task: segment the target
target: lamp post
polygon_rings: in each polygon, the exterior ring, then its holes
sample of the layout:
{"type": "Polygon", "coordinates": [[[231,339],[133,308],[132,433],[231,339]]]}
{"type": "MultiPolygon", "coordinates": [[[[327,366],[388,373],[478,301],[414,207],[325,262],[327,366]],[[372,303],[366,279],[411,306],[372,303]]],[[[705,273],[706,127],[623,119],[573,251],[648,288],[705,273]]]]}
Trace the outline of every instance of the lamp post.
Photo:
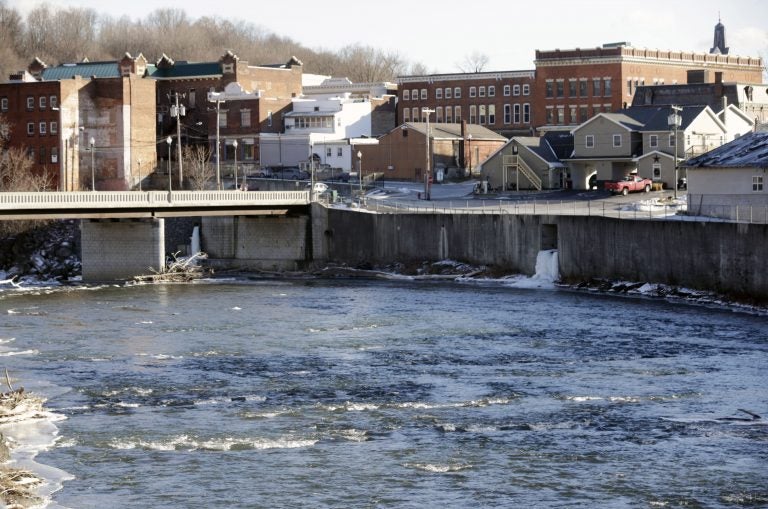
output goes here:
{"type": "Polygon", "coordinates": [[[430,142],[430,138],[429,115],[435,112],[435,110],[424,107],[421,110],[424,115],[426,115],[426,143],[425,176],[424,188],[425,190],[425,199],[430,201],[430,185],[431,171],[430,142]]]}
{"type": "Polygon", "coordinates": [[[95,139],[92,135],[89,140],[89,144],[91,153],[91,190],[95,192],[95,160],[94,155],[95,139]]]}
{"type": "Polygon", "coordinates": [[[362,202],[363,195],[362,174],[362,152],[358,150],[357,154],[358,160],[358,171],[359,187],[359,191],[360,201],[362,202]]]}
{"type": "Polygon", "coordinates": [[[171,154],[172,138],[173,137],[169,136],[165,139],[168,146],[168,188],[169,192],[172,191],[171,160],[171,154]]]}
{"type": "Polygon", "coordinates": [[[237,187],[238,181],[238,177],[237,156],[237,152],[238,144],[237,140],[233,140],[232,144],[234,149],[234,183],[235,187],[237,187]]]}
{"type": "Polygon", "coordinates": [[[184,105],[179,103],[179,94],[176,90],[174,93],[175,97],[175,104],[171,108],[171,117],[175,117],[177,121],[178,159],[179,177],[179,188],[183,190],[183,170],[182,159],[181,136],[181,117],[185,115],[185,109],[184,105]]]}
{"type": "Polygon", "coordinates": [[[673,129],[674,143],[674,181],[673,185],[674,191],[674,198],[677,199],[678,175],[678,130],[681,125],[682,119],[679,113],[683,108],[672,104],[671,108],[672,112],[668,117],[668,126],[673,129]]]}

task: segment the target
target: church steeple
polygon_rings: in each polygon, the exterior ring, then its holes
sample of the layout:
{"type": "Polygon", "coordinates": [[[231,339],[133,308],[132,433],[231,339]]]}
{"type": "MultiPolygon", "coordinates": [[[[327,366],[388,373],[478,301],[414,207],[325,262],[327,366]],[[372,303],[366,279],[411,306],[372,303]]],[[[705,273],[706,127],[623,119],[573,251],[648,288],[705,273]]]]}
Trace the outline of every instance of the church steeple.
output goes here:
{"type": "Polygon", "coordinates": [[[718,22],[714,30],[714,41],[713,46],[710,50],[710,54],[718,54],[727,55],[730,49],[726,46],[725,35],[725,28],[721,21],[719,16],[718,22]]]}

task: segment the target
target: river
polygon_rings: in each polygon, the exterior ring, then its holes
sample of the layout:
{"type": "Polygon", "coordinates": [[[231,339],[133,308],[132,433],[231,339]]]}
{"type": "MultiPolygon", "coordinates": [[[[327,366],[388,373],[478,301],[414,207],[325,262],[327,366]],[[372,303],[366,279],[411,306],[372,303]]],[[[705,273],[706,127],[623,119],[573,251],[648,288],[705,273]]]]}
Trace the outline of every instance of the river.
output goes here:
{"type": "Polygon", "coordinates": [[[317,280],[259,280],[245,278],[181,284],[58,288],[0,292],[0,358],[16,383],[47,398],[46,407],[56,416],[40,427],[18,438],[39,444],[34,462],[54,487],[50,508],[330,507],[442,508],[447,507],[735,507],[768,505],[768,419],[753,420],[741,409],[768,415],[768,332],[766,316],[650,299],[611,297],[506,281],[476,282],[317,280]]]}

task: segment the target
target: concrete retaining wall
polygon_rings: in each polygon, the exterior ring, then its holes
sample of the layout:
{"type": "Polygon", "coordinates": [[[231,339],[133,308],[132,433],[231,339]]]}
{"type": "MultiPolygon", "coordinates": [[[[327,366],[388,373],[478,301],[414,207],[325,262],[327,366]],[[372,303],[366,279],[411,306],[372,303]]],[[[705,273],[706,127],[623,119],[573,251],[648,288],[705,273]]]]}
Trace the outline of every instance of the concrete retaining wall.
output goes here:
{"type": "Polygon", "coordinates": [[[208,254],[211,264],[215,266],[265,270],[298,270],[304,267],[311,258],[309,216],[237,216],[233,217],[202,217],[201,239],[202,250],[208,254]]]}
{"type": "Polygon", "coordinates": [[[87,282],[110,281],[132,279],[135,275],[151,274],[152,270],[159,271],[164,267],[165,251],[164,219],[142,220],[81,220],[82,266],[82,279],[87,282]]]}

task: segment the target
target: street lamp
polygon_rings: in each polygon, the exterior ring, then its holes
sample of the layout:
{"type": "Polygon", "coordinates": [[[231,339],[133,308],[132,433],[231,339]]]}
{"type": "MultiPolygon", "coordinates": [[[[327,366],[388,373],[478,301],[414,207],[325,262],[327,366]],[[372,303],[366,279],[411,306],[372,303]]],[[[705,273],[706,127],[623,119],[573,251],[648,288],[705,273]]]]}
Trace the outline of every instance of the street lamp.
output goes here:
{"type": "Polygon", "coordinates": [[[358,167],[359,190],[360,199],[362,203],[363,192],[362,177],[362,152],[358,150],[357,154],[358,160],[358,167]]]}
{"type": "Polygon", "coordinates": [[[237,156],[237,150],[238,144],[237,140],[233,140],[232,144],[234,149],[234,186],[237,187],[238,181],[238,177],[237,156]]]}
{"type": "Polygon", "coordinates": [[[170,191],[172,190],[171,163],[171,149],[172,141],[173,141],[171,136],[166,137],[166,142],[168,146],[168,190],[170,191]]]}
{"type": "Polygon", "coordinates": [[[430,199],[430,182],[431,172],[430,165],[431,160],[430,153],[430,139],[429,116],[430,114],[435,112],[435,110],[424,107],[420,110],[426,115],[426,153],[425,180],[424,184],[425,188],[425,199],[428,200],[430,199]]]}
{"type": "Polygon", "coordinates": [[[668,126],[673,129],[674,137],[674,181],[673,185],[674,191],[674,198],[677,199],[678,175],[678,130],[682,122],[682,116],[678,113],[682,111],[682,107],[672,105],[671,107],[672,112],[668,117],[668,126]]]}
{"type": "Polygon", "coordinates": [[[95,139],[92,135],[89,140],[90,149],[91,153],[91,191],[95,191],[95,162],[94,155],[95,139]]]}

